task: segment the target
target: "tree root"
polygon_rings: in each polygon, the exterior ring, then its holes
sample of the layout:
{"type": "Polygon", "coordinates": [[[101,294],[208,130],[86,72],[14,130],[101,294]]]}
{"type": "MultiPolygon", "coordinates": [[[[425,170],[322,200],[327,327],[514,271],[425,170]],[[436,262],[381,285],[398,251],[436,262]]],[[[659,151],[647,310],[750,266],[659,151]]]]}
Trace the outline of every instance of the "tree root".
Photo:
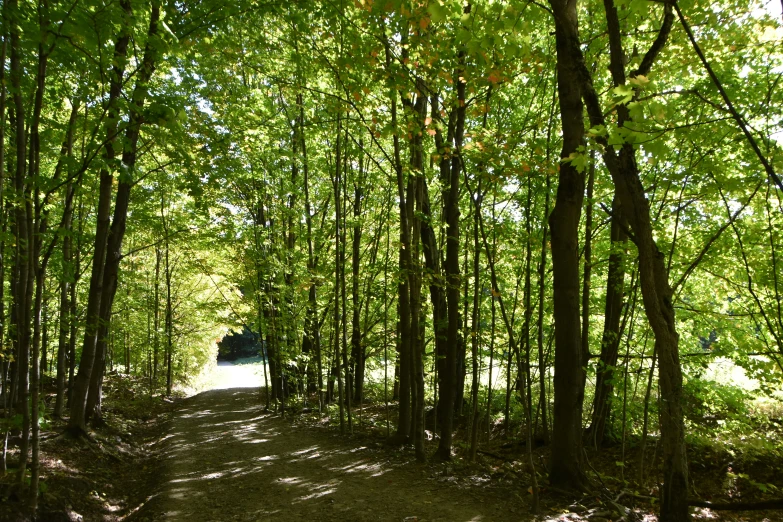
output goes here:
{"type": "Polygon", "coordinates": [[[97,442],[95,438],[85,430],[80,428],[68,427],[61,433],[53,437],[46,438],[49,440],[55,440],[55,441],[64,439],[73,440],[79,442],[84,442],[92,444],[96,444],[97,442]]]}

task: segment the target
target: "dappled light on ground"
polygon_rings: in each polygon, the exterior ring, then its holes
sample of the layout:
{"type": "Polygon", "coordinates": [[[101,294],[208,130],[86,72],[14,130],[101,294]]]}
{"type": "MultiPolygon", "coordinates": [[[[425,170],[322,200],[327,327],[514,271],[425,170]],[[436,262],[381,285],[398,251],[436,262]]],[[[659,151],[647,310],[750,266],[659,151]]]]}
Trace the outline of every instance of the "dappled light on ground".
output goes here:
{"type": "Polygon", "coordinates": [[[401,520],[406,518],[433,521],[521,520],[508,509],[518,501],[514,499],[496,499],[483,492],[480,500],[450,484],[431,479],[432,471],[428,466],[406,463],[382,450],[339,437],[328,431],[298,427],[272,413],[264,412],[257,389],[212,390],[190,398],[172,421],[169,436],[162,439],[164,460],[159,491],[131,520],[206,521],[322,520],[327,521],[401,520]]]}

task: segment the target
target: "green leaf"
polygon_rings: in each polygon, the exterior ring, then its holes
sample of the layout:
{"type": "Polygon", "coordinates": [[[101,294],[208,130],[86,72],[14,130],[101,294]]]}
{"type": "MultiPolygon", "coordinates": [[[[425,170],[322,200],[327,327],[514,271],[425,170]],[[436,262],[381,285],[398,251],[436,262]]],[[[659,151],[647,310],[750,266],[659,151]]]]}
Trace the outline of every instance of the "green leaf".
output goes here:
{"type": "Polygon", "coordinates": [[[587,130],[588,135],[593,138],[607,136],[607,131],[606,127],[602,125],[598,125],[587,130]]]}
{"type": "Polygon", "coordinates": [[[609,134],[608,140],[608,144],[617,148],[621,146],[626,142],[619,128],[613,127],[609,134]]]}
{"type": "Polygon", "coordinates": [[[428,5],[427,9],[430,15],[431,19],[433,23],[438,23],[444,21],[448,16],[448,11],[442,4],[439,0],[434,0],[428,5]]]}
{"type": "Polygon", "coordinates": [[[634,91],[633,87],[626,85],[620,85],[612,89],[613,99],[613,104],[618,105],[625,104],[629,102],[633,99],[634,91]]]}
{"type": "Polygon", "coordinates": [[[576,168],[579,173],[585,172],[589,163],[589,159],[587,155],[584,150],[584,147],[580,147],[579,151],[570,153],[568,157],[561,160],[561,162],[565,163],[569,163],[576,168]]]}
{"type": "Polygon", "coordinates": [[[643,14],[647,10],[648,4],[648,0],[631,0],[629,7],[630,11],[635,14],[643,14]]]}

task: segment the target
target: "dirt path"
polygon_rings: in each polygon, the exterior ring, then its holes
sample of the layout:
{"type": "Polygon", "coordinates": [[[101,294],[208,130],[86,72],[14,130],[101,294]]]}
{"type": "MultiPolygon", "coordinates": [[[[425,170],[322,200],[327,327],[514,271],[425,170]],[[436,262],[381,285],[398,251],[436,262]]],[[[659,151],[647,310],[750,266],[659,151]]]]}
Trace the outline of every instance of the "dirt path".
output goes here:
{"type": "Polygon", "coordinates": [[[362,446],[360,441],[338,436],[329,431],[292,425],[290,421],[262,411],[257,391],[252,389],[226,389],[208,391],[188,399],[172,420],[169,433],[160,443],[164,446],[159,491],[131,520],[198,521],[376,521],[482,521],[529,520],[519,499],[508,493],[478,488],[474,492],[457,486],[447,477],[438,475],[438,468],[410,462],[384,448],[362,446]]]}

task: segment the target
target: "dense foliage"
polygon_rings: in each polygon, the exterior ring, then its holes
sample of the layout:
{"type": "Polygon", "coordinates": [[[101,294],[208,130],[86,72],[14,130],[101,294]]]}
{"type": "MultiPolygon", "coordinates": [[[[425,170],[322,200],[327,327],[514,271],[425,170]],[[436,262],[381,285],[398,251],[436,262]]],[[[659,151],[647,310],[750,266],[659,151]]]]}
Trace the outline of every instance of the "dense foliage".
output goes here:
{"type": "Polygon", "coordinates": [[[265,346],[266,405],[284,409],[309,394],[351,431],[353,406],[367,399],[366,386],[386,382],[382,398],[398,404],[395,441],[412,443],[422,460],[425,412],[431,406],[441,443],[435,457],[450,459],[454,427],[467,421],[468,457],[474,459],[482,431],[552,443],[551,483],[568,488],[584,488],[583,446],[640,440],[639,482],[652,472],[664,484],[662,520],[680,520],[688,500],[685,444],[711,441],[779,453],[783,359],[783,104],[780,6],[755,0],[714,2],[625,0],[525,2],[480,0],[280,2],[3,1],[0,125],[0,308],[3,370],[2,391],[10,430],[21,430],[19,482],[25,484],[28,445],[32,450],[31,507],[37,500],[37,418],[68,413],[75,435],[100,419],[101,382],[107,368],[145,376],[151,395],[192,379],[217,356],[217,343],[230,328],[237,332],[220,345],[232,355],[255,355],[265,346]],[[660,436],[664,468],[645,471],[645,443],[660,436]],[[54,404],[40,403],[39,381],[48,374],[58,382],[54,404]],[[248,337],[252,353],[232,348],[234,341],[248,337]]]}

